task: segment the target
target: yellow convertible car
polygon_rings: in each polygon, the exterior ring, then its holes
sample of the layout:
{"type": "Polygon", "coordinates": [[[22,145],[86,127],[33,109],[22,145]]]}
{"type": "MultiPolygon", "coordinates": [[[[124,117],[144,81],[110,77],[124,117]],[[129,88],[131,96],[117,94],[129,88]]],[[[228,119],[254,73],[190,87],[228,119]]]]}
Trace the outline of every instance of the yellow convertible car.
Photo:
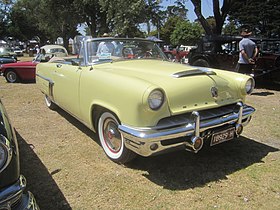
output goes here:
{"type": "Polygon", "coordinates": [[[245,97],[254,90],[254,80],[249,76],[232,72],[214,69],[191,66],[169,62],[157,44],[152,41],[141,39],[117,38],[89,38],[83,40],[78,58],[57,58],[46,63],[39,63],[36,68],[36,78],[38,86],[44,95],[46,104],[51,110],[60,107],[75,117],[99,135],[100,142],[107,156],[112,160],[118,163],[124,163],[133,159],[136,155],[149,156],[177,149],[184,149],[189,151],[198,152],[204,144],[214,145],[237,138],[242,132],[244,126],[250,121],[255,109],[245,104],[245,97]]]}

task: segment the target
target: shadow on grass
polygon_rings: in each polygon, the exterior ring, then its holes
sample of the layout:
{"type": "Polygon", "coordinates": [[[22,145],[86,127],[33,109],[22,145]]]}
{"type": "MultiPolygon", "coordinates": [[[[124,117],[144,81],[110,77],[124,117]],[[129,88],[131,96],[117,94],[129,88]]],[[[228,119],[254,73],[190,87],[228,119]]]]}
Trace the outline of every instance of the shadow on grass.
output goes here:
{"type": "Polygon", "coordinates": [[[62,210],[67,210],[71,209],[71,208],[63,194],[52,177],[52,176],[33,150],[32,148],[33,146],[26,143],[26,141],[22,138],[18,132],[15,132],[18,140],[20,153],[20,161],[21,173],[26,177],[27,181],[27,190],[31,191],[34,195],[37,202],[41,210],[57,209],[62,210]]]}
{"type": "Polygon", "coordinates": [[[195,154],[184,151],[180,151],[159,156],[147,158],[139,157],[127,166],[140,170],[146,171],[149,173],[142,175],[151,181],[167,189],[176,190],[183,190],[203,186],[209,182],[227,179],[227,176],[235,172],[245,168],[253,164],[262,162],[262,159],[269,153],[279,151],[279,149],[271,147],[244,137],[241,137],[237,140],[235,140],[211,147],[207,146],[202,149],[199,153],[195,154]]]}
{"type": "MultiPolygon", "coordinates": [[[[147,157],[147,158],[138,156],[136,159],[126,164],[126,167],[144,171],[143,176],[144,176],[151,181],[167,189],[176,190],[183,190],[203,186],[208,183],[214,181],[218,181],[223,179],[227,179],[227,176],[233,173],[256,163],[260,163],[264,157],[269,154],[267,153],[279,151],[279,149],[260,143],[242,136],[237,140],[230,141],[213,147],[205,145],[201,151],[196,154],[185,151],[179,151],[153,157],[147,157]]],[[[56,111],[70,123],[79,129],[93,140],[99,143],[97,135],[77,120],[67,113],[60,109],[56,111]]]]}

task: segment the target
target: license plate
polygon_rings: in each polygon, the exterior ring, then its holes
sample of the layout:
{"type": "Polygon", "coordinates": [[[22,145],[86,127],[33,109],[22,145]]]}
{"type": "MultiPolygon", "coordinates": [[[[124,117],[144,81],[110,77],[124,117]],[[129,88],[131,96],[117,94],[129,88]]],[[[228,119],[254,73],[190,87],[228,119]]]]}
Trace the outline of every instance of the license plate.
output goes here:
{"type": "Polygon", "coordinates": [[[215,145],[223,142],[228,141],[234,138],[235,132],[235,128],[229,128],[231,129],[224,130],[220,132],[218,132],[214,134],[213,135],[211,141],[210,146],[214,146],[215,145]]]}

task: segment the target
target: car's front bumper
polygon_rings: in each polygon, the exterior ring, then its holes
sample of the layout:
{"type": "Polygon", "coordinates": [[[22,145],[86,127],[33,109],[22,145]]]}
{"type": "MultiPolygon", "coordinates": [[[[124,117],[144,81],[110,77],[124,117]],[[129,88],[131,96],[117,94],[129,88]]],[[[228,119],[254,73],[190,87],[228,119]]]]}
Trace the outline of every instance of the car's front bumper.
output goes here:
{"type": "Polygon", "coordinates": [[[39,208],[33,195],[30,191],[25,194],[23,193],[26,187],[26,179],[21,175],[17,181],[12,185],[8,186],[5,188],[0,190],[0,210],[39,210],[39,208]]]}
{"type": "MultiPolygon", "coordinates": [[[[240,102],[236,104],[239,108],[238,112],[233,112],[225,115],[213,117],[209,119],[205,120],[201,120],[199,112],[193,112],[192,115],[193,120],[189,123],[183,125],[177,126],[171,126],[168,128],[161,129],[153,128],[133,128],[128,126],[122,125],[119,126],[119,129],[123,136],[125,140],[125,146],[129,149],[142,156],[150,156],[154,154],[160,153],[170,149],[174,149],[178,147],[184,147],[188,150],[190,144],[192,144],[192,140],[198,137],[203,139],[212,135],[214,130],[220,128],[227,126],[236,127],[242,127],[248,124],[251,119],[251,115],[255,112],[255,108],[245,105],[245,106],[240,102]],[[185,140],[177,140],[185,136],[185,140]]],[[[241,133],[237,133],[237,137],[238,135],[241,133]]]]}

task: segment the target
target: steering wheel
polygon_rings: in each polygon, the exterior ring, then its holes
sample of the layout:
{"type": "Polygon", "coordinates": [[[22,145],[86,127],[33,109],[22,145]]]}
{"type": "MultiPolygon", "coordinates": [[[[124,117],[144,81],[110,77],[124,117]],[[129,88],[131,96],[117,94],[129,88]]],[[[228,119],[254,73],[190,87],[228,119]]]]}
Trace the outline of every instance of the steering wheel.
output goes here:
{"type": "Polygon", "coordinates": [[[132,49],[128,47],[123,47],[122,52],[122,54],[124,58],[134,58],[134,54],[132,49]]]}

